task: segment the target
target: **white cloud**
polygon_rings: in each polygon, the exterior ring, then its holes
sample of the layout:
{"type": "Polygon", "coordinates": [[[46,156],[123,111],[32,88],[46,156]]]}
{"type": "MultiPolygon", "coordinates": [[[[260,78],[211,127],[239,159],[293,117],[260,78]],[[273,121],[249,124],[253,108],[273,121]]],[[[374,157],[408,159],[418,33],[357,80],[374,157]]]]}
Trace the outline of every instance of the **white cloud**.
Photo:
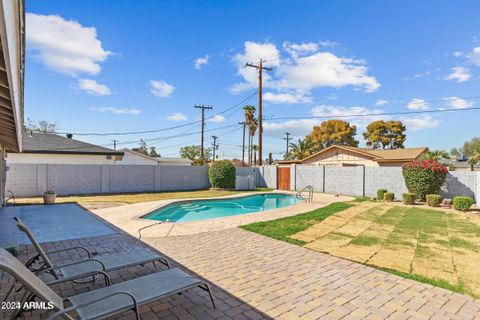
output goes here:
{"type": "Polygon", "coordinates": [[[452,67],[454,68],[450,68],[451,72],[450,74],[444,77],[444,80],[454,80],[459,83],[464,82],[470,79],[471,75],[470,76],[470,71],[468,68],[464,67],[452,67]]]}
{"type": "Polygon", "coordinates": [[[218,123],[224,122],[225,121],[225,117],[221,115],[216,115],[211,118],[207,120],[207,122],[218,123]]]}
{"type": "Polygon", "coordinates": [[[176,122],[181,121],[186,121],[187,119],[187,118],[184,114],[180,113],[174,113],[166,117],[170,121],[176,122]]]}
{"type": "Polygon", "coordinates": [[[89,79],[79,79],[77,83],[78,88],[84,91],[89,94],[93,95],[97,95],[101,96],[106,95],[111,95],[111,89],[109,88],[105,85],[97,83],[95,80],[89,79]]]}
{"type": "Polygon", "coordinates": [[[367,126],[370,122],[382,119],[385,120],[389,117],[385,116],[376,115],[383,113],[385,110],[377,109],[368,109],[362,106],[347,107],[341,106],[320,105],[311,109],[311,115],[318,117],[328,117],[328,119],[322,119],[327,120],[337,117],[341,120],[347,121],[357,126],[357,128],[363,128],[367,126]]]}
{"type": "Polygon", "coordinates": [[[440,123],[441,122],[437,119],[432,118],[430,115],[422,115],[418,116],[412,117],[402,119],[402,120],[405,124],[407,128],[407,130],[417,131],[418,130],[432,128],[438,127],[440,123]]]}
{"type": "Polygon", "coordinates": [[[425,110],[429,109],[428,103],[424,100],[422,99],[414,98],[407,104],[407,108],[411,110],[425,110]]]}
{"type": "Polygon", "coordinates": [[[257,87],[258,71],[253,68],[245,68],[245,62],[251,62],[256,63],[261,58],[266,60],[265,65],[274,67],[273,73],[264,72],[264,87],[279,90],[293,90],[306,93],[315,88],[326,87],[340,88],[348,85],[361,88],[368,92],[376,91],[381,85],[375,78],[367,74],[368,70],[363,60],[339,57],[332,53],[319,51],[318,43],[304,43],[298,44],[284,43],[283,50],[287,55],[282,58],[279,49],[273,43],[258,43],[247,41],[244,48],[244,53],[238,54],[233,59],[236,64],[238,73],[243,77],[244,82],[235,84],[231,89],[234,93],[257,87]]]}
{"type": "Polygon", "coordinates": [[[326,98],[330,100],[335,100],[337,99],[337,95],[334,93],[330,93],[326,98]]]}
{"type": "Polygon", "coordinates": [[[90,110],[91,111],[103,113],[110,113],[120,115],[127,115],[125,114],[132,115],[137,115],[141,113],[141,110],[134,108],[125,108],[107,107],[91,107],[90,110]]]}
{"type": "Polygon", "coordinates": [[[283,137],[285,134],[285,132],[289,132],[293,137],[297,137],[304,136],[308,134],[312,131],[313,127],[321,124],[322,120],[318,119],[300,119],[298,120],[292,120],[281,122],[275,122],[265,121],[263,124],[265,134],[270,136],[283,137]]]}
{"type": "Polygon", "coordinates": [[[171,96],[175,88],[174,86],[167,83],[163,81],[155,80],[151,80],[150,83],[151,90],[150,90],[153,95],[163,98],[167,98],[171,96]]]}
{"type": "Polygon", "coordinates": [[[374,106],[379,107],[381,107],[387,105],[389,103],[388,100],[382,99],[378,99],[374,104],[374,106]]]}
{"type": "Polygon", "coordinates": [[[209,62],[209,55],[207,54],[203,57],[197,58],[195,61],[194,65],[195,69],[199,70],[202,69],[203,66],[208,64],[209,62]]]}
{"type": "Polygon", "coordinates": [[[293,57],[296,57],[304,55],[310,53],[318,51],[319,47],[318,43],[313,43],[311,42],[298,44],[294,43],[284,42],[283,45],[283,49],[293,57]]]}
{"type": "Polygon", "coordinates": [[[278,93],[266,92],[263,96],[264,101],[270,102],[276,104],[301,104],[299,103],[307,104],[312,102],[312,97],[304,95],[304,94],[298,92],[290,93],[278,93]]]}
{"type": "Polygon", "coordinates": [[[469,61],[471,63],[477,66],[480,66],[480,47],[474,47],[472,51],[466,54],[467,58],[469,61]]]}
{"type": "Polygon", "coordinates": [[[462,109],[471,107],[475,104],[474,103],[473,101],[469,101],[458,97],[452,96],[454,97],[447,97],[443,98],[444,102],[445,100],[447,104],[450,108],[457,109],[462,109]]]}
{"type": "Polygon", "coordinates": [[[339,45],[339,43],[332,41],[320,41],[319,44],[324,47],[335,47],[339,45]]]}
{"type": "Polygon", "coordinates": [[[67,75],[74,76],[80,73],[97,74],[101,71],[100,63],[105,61],[111,53],[103,48],[101,42],[97,37],[96,29],[93,27],[84,27],[79,22],[72,20],[68,20],[56,15],[43,15],[31,13],[26,13],[26,34],[27,48],[35,53],[33,57],[50,69],[67,75]]]}

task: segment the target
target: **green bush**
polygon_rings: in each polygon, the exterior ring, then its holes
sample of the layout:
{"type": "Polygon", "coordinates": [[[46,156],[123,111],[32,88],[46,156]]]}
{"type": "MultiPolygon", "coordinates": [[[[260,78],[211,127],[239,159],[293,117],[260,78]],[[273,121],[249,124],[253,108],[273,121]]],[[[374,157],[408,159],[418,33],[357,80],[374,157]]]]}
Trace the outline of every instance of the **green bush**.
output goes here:
{"type": "Polygon", "coordinates": [[[474,201],[471,197],[465,196],[455,196],[453,200],[453,205],[454,209],[462,211],[466,211],[473,205],[474,201]]]}
{"type": "Polygon", "coordinates": [[[230,161],[226,160],[222,160],[213,162],[209,169],[209,179],[211,184],[213,188],[220,188],[235,189],[235,179],[236,175],[235,171],[235,167],[230,161]]]}
{"type": "Polygon", "coordinates": [[[384,194],[388,192],[386,189],[378,189],[377,192],[377,200],[381,201],[384,200],[384,194]]]}
{"type": "Polygon", "coordinates": [[[387,191],[384,195],[384,200],[390,202],[394,200],[394,193],[388,192],[387,191]]]}
{"type": "Polygon", "coordinates": [[[442,197],[440,195],[436,194],[427,194],[426,197],[426,202],[428,206],[433,207],[438,207],[440,206],[442,201],[442,197]]]}
{"type": "Polygon", "coordinates": [[[415,203],[417,196],[415,193],[403,193],[402,195],[403,203],[408,205],[412,205],[415,204],[415,203]]]}
{"type": "Polygon", "coordinates": [[[425,201],[427,194],[438,194],[444,183],[448,172],[447,168],[435,160],[422,160],[420,161],[416,160],[403,166],[403,170],[402,170],[406,185],[410,193],[416,193],[421,200],[425,201]]]}

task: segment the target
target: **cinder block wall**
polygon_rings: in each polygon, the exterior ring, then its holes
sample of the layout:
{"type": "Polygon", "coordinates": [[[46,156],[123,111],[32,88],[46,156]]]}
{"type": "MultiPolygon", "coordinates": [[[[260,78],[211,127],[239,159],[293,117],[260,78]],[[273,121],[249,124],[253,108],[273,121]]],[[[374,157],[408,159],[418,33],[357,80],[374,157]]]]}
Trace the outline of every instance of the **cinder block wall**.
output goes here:
{"type": "MultiPolygon", "coordinates": [[[[58,195],[134,192],[163,191],[188,190],[205,189],[210,187],[208,175],[208,166],[189,166],[133,165],[85,165],[33,164],[9,164],[7,174],[6,190],[12,190],[17,197],[37,196],[42,194],[48,189],[53,189],[58,195]]],[[[236,174],[240,176],[254,175],[255,180],[258,176],[258,168],[248,168],[236,167],[236,174]]]]}
{"type": "MultiPolygon", "coordinates": [[[[378,189],[384,188],[393,193],[397,199],[401,199],[403,193],[408,192],[404,180],[401,168],[395,167],[348,167],[326,166],[291,165],[291,190],[300,190],[309,185],[311,185],[316,192],[321,192],[355,196],[366,196],[375,197],[378,189]]],[[[446,182],[441,192],[442,197],[452,198],[457,195],[464,195],[472,197],[478,201],[480,196],[480,172],[472,172],[452,171],[447,176],[446,182]]],[[[272,166],[259,167],[258,174],[259,185],[276,188],[276,168],[272,166]]]]}

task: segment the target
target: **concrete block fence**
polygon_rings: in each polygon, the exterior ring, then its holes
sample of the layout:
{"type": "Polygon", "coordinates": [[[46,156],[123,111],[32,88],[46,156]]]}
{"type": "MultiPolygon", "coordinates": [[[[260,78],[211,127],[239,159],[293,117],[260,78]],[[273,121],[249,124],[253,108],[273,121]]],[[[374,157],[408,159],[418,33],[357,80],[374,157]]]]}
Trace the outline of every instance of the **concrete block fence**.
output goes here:
{"type": "MultiPolygon", "coordinates": [[[[290,170],[290,190],[300,190],[309,185],[317,192],[356,196],[366,196],[375,197],[377,189],[384,188],[391,192],[395,193],[396,199],[401,199],[403,193],[408,192],[404,180],[402,173],[402,169],[398,167],[360,167],[317,166],[301,165],[291,165],[290,170]]],[[[441,193],[443,197],[452,198],[457,195],[464,195],[469,196],[479,201],[480,197],[480,172],[460,171],[453,171],[448,173],[446,181],[441,193]]],[[[263,187],[277,188],[276,166],[263,166],[258,169],[258,186],[263,187]]]]}
{"type": "MultiPolygon", "coordinates": [[[[17,197],[39,196],[50,188],[54,190],[60,195],[135,192],[162,191],[189,190],[205,189],[210,187],[207,166],[199,166],[123,165],[119,166],[111,165],[74,165],[52,164],[9,164],[7,173],[6,190],[12,190],[17,197]]],[[[258,168],[243,168],[237,167],[237,176],[252,176],[257,177],[258,168]]]]}

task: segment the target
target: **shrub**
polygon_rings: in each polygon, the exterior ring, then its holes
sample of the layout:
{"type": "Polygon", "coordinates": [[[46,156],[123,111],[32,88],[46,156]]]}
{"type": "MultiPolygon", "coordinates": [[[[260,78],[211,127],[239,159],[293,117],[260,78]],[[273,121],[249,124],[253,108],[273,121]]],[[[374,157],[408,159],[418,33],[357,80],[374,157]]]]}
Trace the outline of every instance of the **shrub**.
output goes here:
{"type": "Polygon", "coordinates": [[[384,200],[390,202],[394,200],[394,193],[388,192],[387,191],[384,195],[384,200]]]}
{"type": "Polygon", "coordinates": [[[417,196],[415,193],[403,193],[402,195],[403,203],[408,205],[412,205],[415,204],[415,203],[417,196]]]}
{"type": "Polygon", "coordinates": [[[235,178],[236,176],[235,171],[235,167],[230,161],[226,160],[222,160],[213,162],[209,169],[209,179],[211,184],[213,188],[226,188],[231,189],[235,188],[235,178]]]}
{"type": "Polygon", "coordinates": [[[381,189],[377,190],[377,200],[381,201],[384,200],[384,194],[388,192],[386,189],[381,189]]]}
{"type": "Polygon", "coordinates": [[[465,211],[466,211],[473,205],[474,201],[471,197],[465,196],[455,196],[453,200],[453,206],[456,210],[465,211]]]}
{"type": "Polygon", "coordinates": [[[427,194],[426,197],[426,202],[428,206],[433,207],[438,207],[440,206],[442,201],[442,197],[440,195],[436,194],[427,194]]]}
{"type": "Polygon", "coordinates": [[[420,161],[416,160],[403,166],[403,174],[407,188],[408,188],[409,192],[417,194],[420,199],[424,201],[427,194],[437,194],[443,185],[448,171],[446,167],[435,160],[422,160],[420,161]]]}

